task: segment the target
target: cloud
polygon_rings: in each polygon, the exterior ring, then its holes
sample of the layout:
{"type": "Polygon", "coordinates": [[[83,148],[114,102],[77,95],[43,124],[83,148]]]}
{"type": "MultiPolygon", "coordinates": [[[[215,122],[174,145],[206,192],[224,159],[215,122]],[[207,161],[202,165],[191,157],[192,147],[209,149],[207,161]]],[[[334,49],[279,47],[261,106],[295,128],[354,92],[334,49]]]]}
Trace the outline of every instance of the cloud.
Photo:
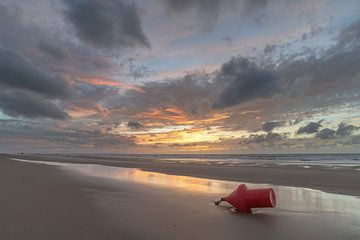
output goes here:
{"type": "Polygon", "coordinates": [[[14,52],[0,47],[0,85],[13,88],[24,89],[38,93],[46,96],[50,98],[64,98],[70,95],[70,89],[68,83],[64,80],[60,78],[44,72],[36,67],[27,60],[14,52]]]}
{"type": "Polygon", "coordinates": [[[296,134],[310,134],[318,132],[319,128],[321,127],[321,123],[319,122],[312,122],[308,123],[308,124],[304,126],[299,128],[296,132],[296,134]]]}
{"type": "Polygon", "coordinates": [[[136,64],[134,59],[132,58],[129,59],[128,58],[124,64],[125,65],[126,63],[128,70],[128,72],[127,76],[133,77],[134,80],[137,80],[141,78],[147,77],[154,73],[154,72],[150,70],[147,66],[143,65],[138,65],[136,64]]]}
{"type": "Polygon", "coordinates": [[[64,12],[66,17],[74,28],[78,37],[82,40],[98,48],[111,49],[126,47],[144,46],[149,48],[150,46],[149,42],[143,30],[141,20],[134,2],[130,2],[125,0],[64,0],[66,7],[64,12]]]}
{"type": "Polygon", "coordinates": [[[271,0],[243,0],[244,5],[245,3],[246,9],[251,11],[263,8],[265,8],[271,0]]]}
{"type": "Polygon", "coordinates": [[[218,96],[213,105],[213,109],[220,109],[240,104],[252,100],[271,97],[280,90],[277,77],[274,72],[261,67],[252,62],[248,58],[239,57],[237,58],[233,58],[228,62],[223,64],[220,72],[217,77],[217,81],[225,84],[225,88],[218,96]]]}
{"type": "Polygon", "coordinates": [[[325,91],[324,89],[330,90],[337,87],[343,88],[353,83],[355,78],[359,72],[357,67],[360,63],[360,48],[355,48],[351,51],[347,51],[335,52],[336,50],[330,52],[320,57],[311,56],[311,57],[305,59],[293,61],[289,64],[285,61],[283,62],[284,66],[281,66],[282,74],[290,84],[290,88],[296,87],[293,83],[299,82],[298,86],[305,90],[308,93],[312,94],[325,91]]]}
{"type": "Polygon", "coordinates": [[[196,72],[187,74],[183,77],[175,79],[167,79],[163,81],[155,81],[147,82],[142,86],[143,92],[128,91],[125,95],[114,97],[109,102],[113,105],[117,105],[126,106],[133,111],[140,112],[148,111],[151,109],[159,109],[160,112],[167,109],[175,106],[179,107],[188,114],[199,114],[208,113],[210,110],[212,100],[211,100],[213,93],[214,95],[215,88],[210,80],[213,78],[209,75],[201,72],[196,72]]]}
{"type": "Polygon", "coordinates": [[[255,143],[257,144],[265,142],[271,142],[278,141],[282,140],[283,136],[277,133],[272,133],[270,132],[266,134],[256,135],[249,135],[251,136],[247,139],[247,143],[255,143]]]}
{"type": "Polygon", "coordinates": [[[360,145],[360,135],[355,135],[357,136],[352,136],[350,140],[347,142],[345,143],[348,145],[360,145]]]}
{"type": "Polygon", "coordinates": [[[19,4],[14,1],[8,1],[7,5],[0,3],[0,33],[1,31],[0,41],[3,48],[13,52],[30,62],[45,74],[48,75],[52,72],[62,76],[90,75],[95,73],[99,76],[100,72],[107,75],[112,73],[115,64],[110,57],[106,56],[91,45],[80,42],[74,38],[67,32],[66,23],[62,22],[63,14],[59,9],[64,4],[59,1],[51,1],[51,4],[40,4],[41,0],[34,3],[31,1],[22,2],[19,4]],[[50,8],[45,11],[39,9],[35,16],[33,11],[38,7],[37,3],[45,8],[50,8]],[[50,21],[39,22],[44,17],[50,21]]]}
{"type": "Polygon", "coordinates": [[[59,119],[63,120],[69,118],[69,115],[54,104],[53,103],[38,95],[27,91],[16,90],[12,91],[5,91],[1,92],[0,97],[0,109],[9,116],[18,117],[20,116],[28,118],[48,118],[59,119]]]}
{"type": "Polygon", "coordinates": [[[274,52],[277,46],[274,44],[266,44],[266,45],[264,49],[264,53],[266,54],[270,54],[270,53],[274,52]]]}
{"type": "Polygon", "coordinates": [[[336,131],[328,128],[323,128],[325,129],[319,130],[321,131],[317,133],[316,136],[317,137],[321,139],[331,139],[335,138],[335,135],[336,131]]]}
{"type": "MultiPolygon", "coordinates": [[[[307,32],[308,42],[291,42],[301,36],[303,29],[316,29],[323,16],[316,15],[312,21],[299,19],[312,15],[300,5],[314,5],[305,3],[291,4],[286,12],[294,17],[294,21],[281,25],[287,16],[282,5],[292,1],[236,0],[159,0],[169,11],[170,19],[165,18],[164,6],[155,1],[135,1],[142,8],[137,8],[126,0],[64,0],[48,4],[39,4],[43,1],[7,1],[0,3],[0,41],[3,48],[15,55],[16,67],[12,74],[31,77],[32,87],[21,81],[5,81],[2,77],[4,71],[0,72],[1,111],[14,116],[61,119],[68,113],[74,118],[70,121],[62,122],[45,120],[29,121],[30,126],[36,125],[50,129],[56,128],[55,123],[62,125],[54,132],[42,132],[37,128],[32,134],[33,138],[47,139],[57,145],[62,142],[87,145],[110,145],[118,140],[111,133],[132,132],[143,125],[146,132],[171,131],[183,128],[202,127],[207,136],[219,135],[210,145],[216,147],[221,136],[233,144],[229,149],[234,150],[241,139],[253,133],[263,134],[250,137],[249,144],[259,149],[263,146],[274,148],[315,148],[321,145],[340,144],[350,139],[355,131],[349,125],[327,130],[318,127],[315,138],[300,137],[286,138],[286,134],[271,133],[277,130],[292,131],[299,123],[287,126],[291,119],[315,120],[321,113],[329,124],[334,126],[340,118],[330,116],[334,111],[345,121],[357,123],[357,118],[348,119],[350,110],[342,111],[337,107],[344,103],[354,111],[358,108],[359,64],[359,24],[352,24],[344,29],[329,47],[332,42],[325,30],[309,38],[311,32],[307,32]],[[239,57],[226,61],[217,72],[205,74],[196,72],[177,78],[151,81],[150,70],[165,71],[198,68],[202,64],[217,64],[237,53],[247,57],[239,57]],[[148,41],[142,28],[141,20],[142,15],[147,31],[156,45],[152,52],[135,51],[124,51],[121,56],[111,54],[118,48],[148,46],[148,41]],[[218,22],[214,34],[204,35],[199,29],[205,22],[212,26],[218,22]],[[214,52],[199,53],[195,48],[199,43],[214,47],[214,52]],[[115,122],[123,122],[124,118],[133,120],[118,127],[112,131],[105,130],[115,122]],[[62,89],[54,83],[64,82],[64,78],[69,82],[60,95],[53,92],[62,89]],[[125,64],[122,58],[135,58],[140,64],[125,64]],[[125,82],[143,77],[140,87],[125,82]],[[224,39],[231,44],[224,50],[223,36],[232,36],[236,41],[231,38],[224,39]],[[276,55],[265,54],[274,51],[273,42],[277,42],[276,55]],[[123,16],[136,15],[137,23],[123,16]],[[319,138],[332,138],[335,129],[335,139],[322,142],[319,138]],[[260,27],[251,21],[257,19],[265,24],[260,27]],[[18,8],[19,12],[7,10],[1,6],[18,8]],[[303,45],[313,47],[310,51],[301,50],[303,45]],[[40,114],[37,106],[47,105],[40,114]],[[23,64],[33,71],[23,71],[23,64]],[[303,93],[293,97],[292,91],[303,93]],[[129,30],[124,26],[137,25],[129,30]],[[282,123],[288,127],[277,129],[282,123]],[[74,95],[69,96],[70,88],[74,95]]],[[[337,32],[339,24],[352,20],[350,16],[335,25],[336,17],[328,23],[337,32]]]]}
{"type": "Polygon", "coordinates": [[[262,128],[263,130],[267,132],[270,132],[275,128],[283,125],[282,124],[281,122],[270,122],[272,121],[263,123],[262,128]]]}
{"type": "Polygon", "coordinates": [[[197,21],[201,23],[201,25],[205,25],[206,29],[211,30],[218,19],[219,13],[223,4],[222,4],[220,0],[162,0],[166,2],[165,3],[168,9],[172,12],[181,13],[185,12],[189,10],[195,9],[200,16],[197,21]]]}
{"type": "MultiPolygon", "coordinates": [[[[227,128],[257,131],[259,126],[259,122],[268,119],[275,119],[280,116],[289,117],[289,119],[280,119],[274,122],[284,122],[293,119],[311,119],[311,115],[322,110],[321,108],[334,106],[334,99],[332,94],[356,89],[356,82],[359,71],[354,69],[349,78],[341,80],[343,75],[348,73],[345,68],[343,72],[333,72],[329,84],[333,86],[338,86],[341,90],[327,86],[325,80],[319,74],[325,74],[329,70],[326,64],[336,62],[335,56],[339,54],[354,54],[345,49],[335,51],[334,47],[319,50],[319,56],[305,57],[300,53],[279,59],[276,63],[271,59],[259,60],[241,57],[235,57],[225,62],[219,70],[213,73],[207,74],[192,73],[180,78],[146,82],[143,86],[143,93],[132,92],[118,98],[114,103],[121,103],[121,107],[126,106],[134,116],[141,116],[136,113],[146,112],[150,109],[157,108],[160,112],[169,107],[176,107],[181,108],[189,119],[195,119],[210,113],[222,111],[224,108],[232,106],[233,112],[230,118],[221,123],[227,128]],[[255,116],[236,118],[236,111],[241,111],[241,109],[260,110],[255,116]],[[291,91],[298,91],[304,93],[292,99],[291,91]],[[325,97],[332,97],[330,101],[324,101],[325,97]],[[322,68],[310,66],[314,63],[322,68]],[[295,114],[290,116],[289,111],[295,114]],[[319,98],[319,93],[323,98],[319,98]]],[[[321,126],[320,122],[311,124],[298,129],[297,134],[317,133],[321,126]]],[[[276,123],[264,124],[263,130],[271,131],[276,123]]],[[[344,93],[341,100],[337,100],[340,105],[350,96],[344,93]]],[[[357,57],[349,58],[357,61],[357,57]]],[[[140,117],[136,120],[144,121],[140,117]]],[[[328,66],[333,68],[333,63],[328,66]]],[[[297,124],[298,120],[291,124],[297,124]]]]}
{"type": "Polygon", "coordinates": [[[349,47],[349,45],[359,45],[360,43],[360,19],[358,20],[353,22],[341,30],[339,34],[336,39],[337,41],[337,43],[335,47],[338,49],[341,49],[345,47],[349,47]]]}
{"type": "Polygon", "coordinates": [[[173,11],[184,11],[190,8],[196,8],[200,11],[208,12],[209,14],[211,13],[216,16],[217,16],[219,10],[221,6],[221,1],[219,0],[164,0],[168,8],[173,11]]]}
{"type": "Polygon", "coordinates": [[[39,41],[38,46],[39,50],[55,59],[62,61],[68,58],[69,57],[67,52],[55,46],[51,45],[51,44],[44,41],[39,41]]]}
{"type": "Polygon", "coordinates": [[[352,132],[360,128],[357,127],[352,125],[348,125],[344,123],[340,123],[338,126],[338,129],[336,131],[336,135],[341,136],[349,136],[353,133],[352,132]]]}
{"type": "MultiPolygon", "coordinates": [[[[224,63],[216,79],[219,84],[213,86],[222,89],[218,94],[213,105],[213,109],[220,109],[231,106],[239,105],[252,100],[263,99],[269,99],[278,93],[283,97],[308,97],[328,94],[332,94],[336,91],[350,91],[359,87],[358,80],[359,76],[360,54],[360,21],[357,21],[340,31],[336,44],[326,49],[321,50],[315,56],[315,49],[310,52],[300,52],[282,57],[276,62],[273,60],[265,60],[263,64],[257,63],[247,58],[241,57],[232,58],[229,62],[224,63]]],[[[272,45],[267,45],[268,50],[272,49],[272,45]]]]}
{"type": "Polygon", "coordinates": [[[199,16],[197,22],[201,21],[200,22],[205,25],[208,30],[212,29],[218,20],[222,10],[230,10],[231,14],[235,15],[237,11],[241,13],[239,17],[243,20],[248,17],[258,22],[263,14],[257,13],[261,10],[265,10],[270,0],[162,0],[171,12],[182,13],[186,12],[190,10],[195,10],[199,16]]]}
{"type": "Polygon", "coordinates": [[[286,90],[291,93],[300,92],[299,96],[315,96],[319,94],[328,93],[335,91],[346,91],[355,87],[359,87],[358,83],[360,59],[360,20],[352,23],[348,26],[341,30],[336,38],[337,42],[332,46],[317,52],[315,49],[306,50],[289,57],[286,59],[281,59],[278,69],[279,74],[284,80],[284,85],[287,86],[286,90]]]}
{"type": "Polygon", "coordinates": [[[226,36],[223,38],[221,39],[223,40],[229,45],[227,46],[232,46],[234,41],[234,39],[230,36],[226,36]]]}
{"type": "Polygon", "coordinates": [[[130,121],[127,123],[127,127],[129,127],[131,129],[139,129],[143,127],[143,126],[140,122],[134,121],[130,121]]]}
{"type": "Polygon", "coordinates": [[[6,140],[0,147],[2,151],[10,149],[28,149],[32,151],[35,149],[43,151],[45,146],[47,151],[63,151],[67,152],[92,151],[98,152],[105,149],[110,149],[115,150],[121,148],[122,150],[135,145],[133,138],[116,134],[116,135],[106,133],[95,128],[90,129],[82,124],[76,128],[68,128],[60,127],[56,124],[47,125],[42,123],[37,124],[33,122],[28,122],[25,120],[7,120],[9,121],[0,120],[0,141],[6,140]],[[16,144],[12,141],[8,141],[15,138],[16,144]]]}

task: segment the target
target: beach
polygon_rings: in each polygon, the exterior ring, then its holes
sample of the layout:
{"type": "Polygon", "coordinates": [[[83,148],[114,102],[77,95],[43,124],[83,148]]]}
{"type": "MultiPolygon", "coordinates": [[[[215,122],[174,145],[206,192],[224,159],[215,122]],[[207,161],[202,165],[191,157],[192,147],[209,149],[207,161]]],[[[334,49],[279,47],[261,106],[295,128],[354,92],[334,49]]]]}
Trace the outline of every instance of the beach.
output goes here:
{"type": "Polygon", "coordinates": [[[290,166],[282,167],[244,167],[208,166],[193,164],[168,163],[160,161],[128,160],[55,156],[28,156],[2,155],[0,161],[1,194],[0,199],[0,239],[231,239],[240,237],[249,239],[360,239],[360,204],[358,184],[360,176],[359,171],[343,170],[326,170],[317,167],[305,169],[290,166]],[[214,206],[211,200],[221,197],[232,189],[239,182],[272,184],[278,197],[278,206],[273,209],[256,210],[252,216],[231,211],[229,205],[214,206]],[[35,162],[27,162],[27,160],[40,161],[47,160],[46,164],[35,162]]]}
{"type": "Polygon", "coordinates": [[[330,168],[326,165],[318,164],[309,166],[309,162],[294,164],[276,164],[270,161],[260,165],[254,160],[255,164],[241,163],[236,166],[226,164],[226,161],[188,161],[179,160],[165,161],[156,157],[152,158],[141,156],[125,156],[117,155],[114,157],[105,156],[87,155],[83,156],[79,155],[43,155],[3,155],[4,157],[29,159],[30,160],[50,161],[69,163],[76,163],[99,164],[103,165],[130,168],[138,168],[147,171],[157,172],[171,174],[232,181],[258,183],[265,183],[288,186],[318,189],[326,192],[351,195],[360,196],[360,165],[358,162],[356,167],[330,168]]]}

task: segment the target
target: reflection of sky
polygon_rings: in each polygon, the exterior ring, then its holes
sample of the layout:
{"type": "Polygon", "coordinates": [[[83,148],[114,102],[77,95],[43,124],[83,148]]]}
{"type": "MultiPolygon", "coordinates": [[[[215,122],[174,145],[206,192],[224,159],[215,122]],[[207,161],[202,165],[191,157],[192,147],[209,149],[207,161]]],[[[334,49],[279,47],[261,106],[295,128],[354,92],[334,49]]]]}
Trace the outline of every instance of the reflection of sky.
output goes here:
{"type": "MultiPolygon", "coordinates": [[[[32,163],[37,163],[63,167],[65,169],[89,176],[106,178],[118,181],[123,181],[130,182],[158,187],[170,188],[180,190],[208,194],[215,198],[225,196],[238,186],[240,182],[235,182],[215,180],[185,176],[171,175],[160,173],[144,171],[139,169],[124,168],[90,164],[75,164],[14,159],[14,160],[32,163]]],[[[321,191],[306,188],[292,187],[274,186],[266,184],[252,184],[246,183],[249,188],[273,187],[276,193],[277,201],[277,207],[272,211],[301,213],[304,214],[308,213],[331,214],[335,214],[339,221],[345,222],[351,220],[353,221],[353,225],[360,228],[360,198],[351,196],[326,193],[321,191]]]]}

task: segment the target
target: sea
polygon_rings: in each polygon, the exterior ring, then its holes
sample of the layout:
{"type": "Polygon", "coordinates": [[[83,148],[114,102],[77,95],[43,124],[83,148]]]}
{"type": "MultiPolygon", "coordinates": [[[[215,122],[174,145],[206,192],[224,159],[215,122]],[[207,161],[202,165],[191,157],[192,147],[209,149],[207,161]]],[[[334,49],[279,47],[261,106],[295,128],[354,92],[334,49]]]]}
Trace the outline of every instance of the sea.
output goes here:
{"type": "Polygon", "coordinates": [[[112,159],[119,159],[159,161],[170,163],[197,164],[210,165],[239,166],[255,166],[266,167],[274,165],[283,166],[299,166],[303,168],[321,167],[335,169],[347,169],[360,170],[360,154],[66,154],[66,155],[97,158],[112,159]]]}

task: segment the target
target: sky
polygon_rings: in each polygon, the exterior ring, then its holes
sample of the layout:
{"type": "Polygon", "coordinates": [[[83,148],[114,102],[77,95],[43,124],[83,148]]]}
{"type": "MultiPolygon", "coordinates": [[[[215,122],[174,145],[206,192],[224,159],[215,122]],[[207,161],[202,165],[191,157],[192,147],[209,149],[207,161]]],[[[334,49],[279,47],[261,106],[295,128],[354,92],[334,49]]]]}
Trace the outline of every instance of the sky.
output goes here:
{"type": "Polygon", "coordinates": [[[94,0],[0,0],[0,152],[64,153],[296,153],[359,153],[360,144],[360,1],[351,0],[94,0]]]}

